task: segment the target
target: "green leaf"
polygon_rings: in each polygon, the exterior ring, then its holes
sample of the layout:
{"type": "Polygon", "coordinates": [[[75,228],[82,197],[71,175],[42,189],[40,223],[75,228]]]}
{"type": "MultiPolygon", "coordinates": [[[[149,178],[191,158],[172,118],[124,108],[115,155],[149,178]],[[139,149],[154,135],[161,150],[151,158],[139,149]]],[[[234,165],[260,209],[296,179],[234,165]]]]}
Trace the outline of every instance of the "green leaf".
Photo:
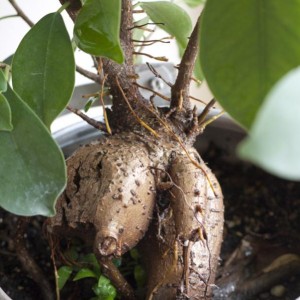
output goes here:
{"type": "Polygon", "coordinates": [[[93,286],[93,289],[96,295],[102,300],[113,300],[115,299],[117,294],[116,291],[115,287],[111,284],[109,279],[104,276],[100,276],[99,280],[97,285],[93,286]]]}
{"type": "Polygon", "coordinates": [[[79,262],[87,265],[91,267],[92,270],[95,274],[98,279],[101,274],[101,269],[96,257],[93,253],[90,253],[80,258],[79,262]]]}
{"type": "Polygon", "coordinates": [[[95,255],[96,254],[90,253],[84,256],[80,259],[80,262],[85,263],[91,264],[92,265],[94,269],[99,269],[100,271],[100,267],[97,259],[95,255]]]}
{"type": "Polygon", "coordinates": [[[59,268],[57,272],[58,274],[58,286],[60,290],[62,289],[70,277],[72,273],[72,268],[68,266],[63,266],[59,268]]]}
{"type": "Polygon", "coordinates": [[[3,71],[0,68],[0,93],[3,92],[5,92],[7,89],[7,80],[3,71]]]}
{"type": "Polygon", "coordinates": [[[42,18],[25,36],[21,42],[13,58],[12,71],[12,79],[14,89],[26,103],[30,106],[46,125],[49,129],[51,123],[66,106],[71,96],[74,87],[75,69],[74,57],[71,43],[62,18],[59,13],[51,13],[42,18]]]}
{"type": "Polygon", "coordinates": [[[212,92],[224,108],[238,121],[249,129],[262,102],[271,87],[286,73],[300,64],[300,28],[299,24],[300,16],[300,5],[299,0],[284,1],[280,0],[207,0],[201,20],[200,33],[200,56],[201,64],[205,77],[212,92]]]}
{"type": "Polygon", "coordinates": [[[274,87],[268,95],[266,99],[258,113],[254,123],[251,128],[249,137],[239,145],[239,153],[242,158],[249,160],[270,172],[281,177],[292,180],[300,180],[300,162],[299,158],[300,152],[300,136],[299,132],[300,124],[300,91],[299,87],[300,77],[300,66],[296,69],[291,71],[280,80],[274,87]]]}
{"type": "Polygon", "coordinates": [[[4,95],[0,93],[0,131],[11,131],[13,128],[11,117],[11,110],[8,102],[4,95]]]}
{"type": "Polygon", "coordinates": [[[159,27],[171,35],[175,37],[178,43],[181,48],[185,49],[189,37],[192,30],[192,25],[191,20],[188,14],[181,8],[177,5],[173,3],[164,1],[159,1],[155,2],[140,2],[141,9],[143,9],[153,22],[163,24],[157,24],[159,27]]]}
{"type": "Polygon", "coordinates": [[[206,1],[204,0],[183,0],[184,3],[193,8],[199,6],[199,5],[204,3],[206,1]]]}
{"type": "Polygon", "coordinates": [[[84,111],[87,112],[88,112],[88,111],[94,103],[98,100],[99,100],[99,97],[90,97],[84,107],[84,111]]]}
{"type": "Polygon", "coordinates": [[[90,54],[100,56],[104,56],[113,60],[119,63],[122,63],[124,59],[119,37],[121,14],[121,0],[86,0],[75,21],[74,34],[74,39],[80,49],[90,54]]]}
{"type": "Polygon", "coordinates": [[[0,132],[0,192],[1,190],[0,204],[3,208],[15,214],[27,216],[36,215],[53,216],[55,212],[54,208],[56,199],[63,190],[66,183],[66,173],[64,157],[62,153],[47,129],[40,120],[24,102],[8,87],[8,89],[5,95],[10,105],[12,116],[13,131],[9,132],[0,132]]]}
{"type": "Polygon", "coordinates": [[[85,268],[81,268],[77,273],[74,278],[73,281],[75,281],[86,278],[98,278],[94,271],[90,270],[92,269],[85,268]]]}

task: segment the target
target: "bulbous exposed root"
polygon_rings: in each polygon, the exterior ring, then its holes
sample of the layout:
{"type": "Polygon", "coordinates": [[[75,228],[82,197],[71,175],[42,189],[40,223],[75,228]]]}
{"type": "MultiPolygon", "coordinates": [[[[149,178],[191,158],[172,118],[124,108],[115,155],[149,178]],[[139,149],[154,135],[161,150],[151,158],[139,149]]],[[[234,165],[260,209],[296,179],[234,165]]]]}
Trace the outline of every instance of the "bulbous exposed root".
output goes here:
{"type": "Polygon", "coordinates": [[[169,192],[170,206],[160,211],[159,222],[152,226],[142,248],[146,258],[146,264],[148,271],[148,299],[205,299],[211,297],[211,285],[214,281],[222,239],[223,221],[223,199],[221,190],[215,177],[202,161],[196,151],[192,150],[191,154],[199,163],[203,169],[197,168],[186,155],[179,153],[170,166],[169,173],[173,186],[169,192]],[[151,251],[148,250],[151,242],[151,251]],[[210,184],[212,183],[213,191],[210,184]]]}
{"type": "MultiPolygon", "coordinates": [[[[153,217],[153,210],[156,200],[164,195],[169,205],[157,209],[160,221],[153,223],[145,239],[142,252],[148,270],[147,299],[202,299],[210,296],[210,286],[214,280],[222,238],[223,218],[223,202],[221,190],[214,176],[193,148],[185,149],[189,154],[176,144],[162,141],[158,142],[133,134],[119,134],[102,141],[81,148],[67,161],[68,171],[68,184],[66,190],[57,203],[57,214],[46,223],[50,232],[66,236],[74,235],[82,238],[92,245],[100,263],[106,267],[112,257],[121,255],[136,245],[144,236],[153,217]],[[160,182],[154,170],[162,170],[161,179],[166,182],[160,182]],[[161,192],[162,186],[166,191],[161,192]],[[195,162],[199,163],[200,169],[195,162]]],[[[107,274],[125,298],[132,298],[132,291],[129,286],[124,288],[124,280],[117,269],[107,274]]]]}
{"type": "Polygon", "coordinates": [[[102,256],[120,256],[136,245],[146,232],[152,216],[156,191],[154,177],[149,169],[150,161],[147,150],[140,143],[113,137],[106,140],[80,148],[67,162],[68,172],[68,183],[65,192],[59,199],[57,205],[57,215],[49,220],[48,229],[52,232],[63,235],[64,233],[79,236],[93,244],[102,256]]]}

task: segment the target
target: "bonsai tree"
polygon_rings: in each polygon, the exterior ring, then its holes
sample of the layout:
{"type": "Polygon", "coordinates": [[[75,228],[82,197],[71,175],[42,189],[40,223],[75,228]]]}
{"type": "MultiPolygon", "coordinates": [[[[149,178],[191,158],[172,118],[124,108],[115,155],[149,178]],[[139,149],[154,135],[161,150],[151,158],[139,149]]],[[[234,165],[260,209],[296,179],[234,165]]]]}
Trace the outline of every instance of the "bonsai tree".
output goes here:
{"type": "MultiPolygon", "coordinates": [[[[300,4],[295,0],[284,4],[280,1],[226,0],[207,0],[202,14],[192,30],[189,16],[176,4],[169,2],[132,2],[128,0],[85,0],[61,1],[62,7],[56,12],[46,15],[34,26],[13,0],[9,0],[18,13],[32,27],[18,47],[12,61],[1,62],[0,83],[0,140],[1,166],[0,170],[1,206],[12,213],[25,216],[40,215],[50,217],[44,226],[52,239],[78,237],[91,247],[106,275],[124,299],[135,299],[135,292],[112,261],[138,245],[147,273],[146,299],[203,299],[211,297],[222,239],[223,217],[223,202],[221,190],[216,178],[193,147],[196,138],[212,120],[206,117],[215,100],[211,100],[200,113],[192,104],[189,89],[196,64],[198,78],[202,72],[215,97],[229,114],[246,129],[250,131],[249,136],[239,147],[239,155],[282,177],[299,180],[299,136],[296,132],[298,123],[296,102],[299,94],[296,84],[299,77],[300,48],[298,44],[300,33],[297,24],[300,14],[300,4]],[[100,123],[90,119],[78,110],[67,107],[106,135],[100,141],[80,148],[68,159],[66,168],[63,155],[49,132],[51,123],[68,104],[74,85],[75,64],[73,46],[93,56],[97,73],[88,72],[79,67],[75,69],[99,84],[98,98],[103,102],[104,90],[112,97],[112,107],[103,109],[105,123],[100,123]],[[158,92],[152,91],[154,96],[147,100],[141,95],[134,67],[134,58],[141,53],[134,47],[155,42],[144,38],[143,32],[151,21],[176,38],[182,57],[176,81],[171,84],[170,106],[157,108],[151,101],[158,92]],[[71,42],[61,15],[65,9],[74,22],[74,34],[71,42]],[[12,85],[8,84],[11,73],[12,85]],[[135,17],[142,12],[144,17],[135,17]]],[[[149,68],[158,76],[154,68],[149,68]]]]}

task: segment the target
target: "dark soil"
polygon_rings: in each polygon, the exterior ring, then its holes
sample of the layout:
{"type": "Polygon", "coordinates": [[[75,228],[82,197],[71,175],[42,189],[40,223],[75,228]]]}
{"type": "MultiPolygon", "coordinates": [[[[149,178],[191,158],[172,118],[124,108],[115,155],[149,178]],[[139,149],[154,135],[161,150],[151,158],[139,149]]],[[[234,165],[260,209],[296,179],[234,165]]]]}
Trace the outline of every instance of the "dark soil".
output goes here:
{"type": "MultiPolygon", "coordinates": [[[[239,285],[239,279],[246,280],[255,284],[255,280],[258,280],[257,284],[261,284],[260,275],[265,267],[269,265],[279,256],[292,253],[300,255],[300,183],[282,180],[274,177],[251,165],[244,163],[237,163],[227,160],[226,154],[212,145],[203,157],[218,178],[223,190],[225,202],[225,231],[221,257],[221,262],[218,283],[228,285],[228,277],[234,285],[239,285]],[[248,245],[244,258],[224,267],[234,251],[240,247],[242,241],[248,245]]],[[[24,272],[17,258],[14,248],[14,232],[18,218],[0,209],[0,287],[14,300],[31,300],[42,299],[39,288],[33,280],[24,272]]],[[[27,246],[36,261],[44,271],[46,277],[53,283],[53,270],[50,255],[50,249],[47,242],[43,236],[42,228],[43,218],[37,217],[31,219],[27,232],[27,246]]],[[[283,271],[281,277],[270,284],[266,284],[257,296],[245,296],[245,299],[278,299],[293,300],[300,296],[300,269],[297,276],[294,269],[293,274],[283,271]],[[281,297],[276,296],[276,289],[281,291],[281,297]]],[[[72,285],[72,295],[64,295],[61,299],[89,299],[93,294],[88,292],[88,288],[77,283],[72,285]]],[[[244,299],[240,295],[225,299],[244,299]]],[[[90,280],[81,282],[89,286],[90,280]]],[[[279,267],[276,272],[282,272],[279,267]]],[[[214,299],[224,299],[216,297],[214,299]]]]}

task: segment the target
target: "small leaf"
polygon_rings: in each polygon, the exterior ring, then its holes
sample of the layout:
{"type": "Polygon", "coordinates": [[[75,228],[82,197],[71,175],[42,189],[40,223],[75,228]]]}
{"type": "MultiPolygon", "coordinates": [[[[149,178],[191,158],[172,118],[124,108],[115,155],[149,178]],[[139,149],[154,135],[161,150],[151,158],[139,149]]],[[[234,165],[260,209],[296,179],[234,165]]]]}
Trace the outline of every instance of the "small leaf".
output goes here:
{"type": "Polygon", "coordinates": [[[57,272],[58,274],[58,286],[60,290],[62,289],[70,277],[72,273],[72,268],[68,266],[63,266],[59,268],[57,272]]]}
{"type": "Polygon", "coordinates": [[[93,289],[96,295],[100,297],[101,300],[113,300],[115,299],[117,294],[116,291],[115,287],[111,284],[109,279],[104,276],[100,276],[97,286],[94,286],[93,289]]]}
{"type": "Polygon", "coordinates": [[[92,269],[85,268],[81,268],[77,273],[74,278],[73,281],[75,281],[86,278],[98,278],[94,271],[90,270],[92,269]]]}
{"type": "Polygon", "coordinates": [[[191,20],[188,14],[181,8],[177,5],[173,3],[164,1],[158,1],[156,2],[140,2],[140,5],[153,22],[163,24],[157,24],[159,27],[171,35],[174,36],[179,44],[179,46],[185,49],[189,37],[192,30],[192,25],[191,20]]]}
{"type": "Polygon", "coordinates": [[[96,97],[90,97],[84,107],[84,111],[87,112],[88,112],[88,111],[95,102],[96,101],[100,98],[96,97]]]}
{"type": "Polygon", "coordinates": [[[104,276],[100,276],[99,280],[98,281],[98,285],[99,287],[110,284],[110,280],[106,277],[104,276]]]}
{"type": "Polygon", "coordinates": [[[74,33],[74,39],[80,49],[90,54],[100,56],[104,56],[113,60],[119,63],[122,63],[124,59],[119,37],[121,14],[121,0],[86,0],[78,15],[78,16],[75,22],[74,33]]]}
{"type": "Polygon", "coordinates": [[[96,278],[99,278],[101,274],[101,269],[96,257],[95,254],[91,253],[88,254],[84,256],[79,259],[79,262],[88,266],[89,266],[96,276],[96,278]]]}
{"type": "Polygon", "coordinates": [[[89,254],[88,254],[84,256],[80,259],[80,262],[90,263],[94,266],[97,266],[98,268],[99,265],[96,257],[95,254],[91,253],[89,254]]]}
{"type": "Polygon", "coordinates": [[[21,42],[13,58],[12,71],[12,80],[14,89],[26,103],[30,106],[46,125],[49,128],[52,122],[66,106],[73,92],[75,76],[75,64],[72,46],[62,18],[59,13],[51,13],[42,18],[25,36],[21,42]]]}
{"type": "Polygon", "coordinates": [[[0,68],[0,93],[3,92],[5,92],[7,89],[7,80],[3,71],[0,68]]]}
{"type": "Polygon", "coordinates": [[[240,144],[239,149],[239,153],[242,158],[249,160],[270,172],[281,177],[292,180],[300,180],[300,136],[299,132],[300,124],[300,91],[299,87],[300,77],[300,66],[298,68],[290,72],[285,76],[276,84],[268,95],[258,114],[252,127],[251,128],[249,137],[240,144]]]}
{"type": "Polygon", "coordinates": [[[64,188],[66,183],[66,174],[65,163],[63,155],[56,143],[51,136],[49,132],[39,119],[25,103],[9,88],[5,94],[11,108],[13,128],[12,132],[0,132],[0,192],[1,190],[0,204],[3,208],[15,214],[27,216],[38,215],[53,216],[55,212],[55,201],[64,188]]]}
{"type": "Polygon", "coordinates": [[[11,110],[8,102],[4,95],[0,93],[0,131],[11,131],[13,128],[11,117],[11,110]]]}
{"type": "Polygon", "coordinates": [[[245,127],[250,128],[258,110],[270,88],[286,73],[300,64],[300,53],[299,49],[300,33],[300,9],[299,0],[291,0],[287,1],[275,0],[207,0],[201,19],[200,34],[200,54],[201,66],[205,77],[211,90],[226,111],[245,127]]]}

